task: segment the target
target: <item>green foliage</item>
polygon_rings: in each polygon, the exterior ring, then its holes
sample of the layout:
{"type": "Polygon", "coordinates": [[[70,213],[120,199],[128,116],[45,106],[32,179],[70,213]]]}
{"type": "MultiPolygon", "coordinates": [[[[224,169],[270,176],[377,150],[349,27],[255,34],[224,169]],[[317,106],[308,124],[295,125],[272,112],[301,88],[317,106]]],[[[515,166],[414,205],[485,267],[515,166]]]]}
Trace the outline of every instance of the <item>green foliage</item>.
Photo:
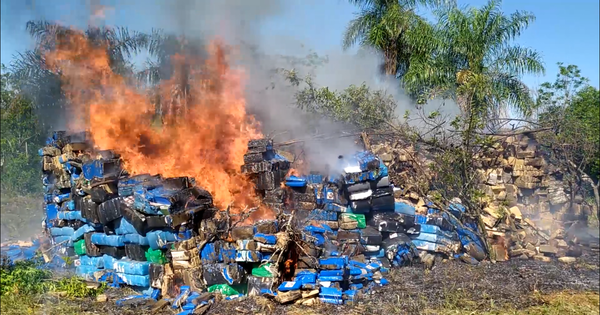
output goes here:
{"type": "Polygon", "coordinates": [[[568,159],[590,176],[597,182],[600,177],[600,127],[600,91],[596,88],[587,84],[588,79],[581,76],[579,68],[574,65],[565,66],[561,63],[557,63],[560,70],[554,83],[547,82],[542,84],[538,92],[537,105],[540,111],[539,122],[542,126],[552,128],[551,132],[544,134],[543,143],[548,147],[554,148],[552,152],[556,158],[568,159]],[[566,150],[558,149],[558,145],[562,147],[568,146],[566,150]]]}
{"type": "Polygon", "coordinates": [[[38,120],[32,102],[18,91],[14,89],[14,81],[11,73],[5,72],[4,66],[2,66],[1,82],[2,86],[1,103],[1,164],[1,176],[0,181],[3,194],[8,193],[17,194],[36,193],[41,192],[39,158],[36,150],[43,145],[43,139],[46,132],[38,120]]]}
{"type": "Polygon", "coordinates": [[[567,137],[578,140],[577,149],[581,152],[577,152],[576,159],[579,163],[584,163],[589,164],[584,167],[585,171],[597,181],[600,177],[600,127],[600,94],[599,90],[591,86],[587,86],[581,90],[576,94],[572,103],[566,110],[566,126],[575,126],[575,128],[565,128],[563,134],[567,137]],[[590,161],[583,161],[588,158],[590,161]]]}
{"type": "Polygon", "coordinates": [[[76,277],[69,277],[67,278],[63,278],[56,283],[55,291],[65,292],[66,296],[72,298],[77,298],[94,297],[98,295],[103,293],[106,288],[106,283],[101,283],[99,287],[95,288],[93,287],[89,287],[85,282],[80,279],[76,277]]]}
{"type": "MultiPolygon", "coordinates": [[[[575,65],[564,66],[563,62],[558,62],[559,71],[556,78],[555,82],[543,82],[538,90],[538,96],[536,100],[537,107],[547,110],[551,110],[556,107],[562,108],[571,103],[574,96],[582,87],[586,86],[589,80],[581,75],[580,69],[575,65]]],[[[546,113],[542,113],[541,120],[544,120],[543,115],[546,113]]]]}
{"type": "Polygon", "coordinates": [[[460,9],[456,7],[444,8],[435,12],[438,20],[433,32],[424,35],[422,41],[433,46],[432,53],[411,55],[409,71],[401,78],[403,83],[409,93],[419,96],[425,95],[427,99],[441,95],[451,97],[457,101],[464,113],[486,117],[498,115],[499,111],[508,106],[517,110],[522,114],[528,115],[534,105],[527,86],[519,80],[522,75],[528,73],[536,74],[545,72],[540,55],[535,51],[512,43],[534,20],[534,16],[530,13],[518,11],[508,16],[501,11],[501,1],[491,1],[481,8],[460,9]]]}
{"type": "Polygon", "coordinates": [[[79,298],[92,297],[97,295],[103,293],[106,288],[106,284],[102,284],[97,287],[89,287],[82,279],[75,277],[69,277],[61,278],[58,282],[52,279],[52,271],[42,268],[39,262],[31,260],[17,262],[13,264],[9,264],[7,260],[3,260],[0,272],[0,296],[4,297],[11,295],[28,296],[50,292],[63,292],[67,297],[74,298],[79,298]]]}
{"type": "Polygon", "coordinates": [[[380,90],[373,91],[364,83],[359,86],[352,85],[342,91],[333,91],[326,87],[316,87],[310,76],[303,79],[299,77],[297,73],[293,71],[287,71],[287,79],[293,84],[297,86],[304,82],[305,86],[297,92],[295,97],[297,106],[302,109],[314,114],[317,117],[326,117],[332,120],[349,124],[359,128],[368,129],[380,127],[392,121],[396,104],[392,96],[380,90]]]}
{"type": "Polygon", "coordinates": [[[360,10],[349,24],[344,34],[343,47],[347,49],[357,44],[363,47],[376,49],[384,55],[383,72],[388,75],[395,75],[399,72],[404,74],[410,63],[410,56],[416,53],[423,53],[424,45],[419,45],[423,35],[431,32],[431,27],[424,19],[417,15],[414,11],[418,5],[431,6],[439,5],[442,1],[426,0],[405,0],[401,1],[389,0],[378,0],[374,1],[360,0],[351,0],[350,2],[358,6],[360,10]]]}
{"type": "Polygon", "coordinates": [[[31,261],[19,261],[12,265],[8,265],[6,261],[3,261],[0,271],[0,295],[5,296],[9,294],[22,294],[26,295],[33,294],[37,294],[45,292],[52,287],[51,283],[47,281],[51,278],[51,272],[45,269],[40,268],[38,263],[31,261]]]}
{"type": "Polygon", "coordinates": [[[572,103],[567,110],[567,114],[568,124],[575,123],[580,126],[580,133],[579,135],[582,139],[583,145],[581,149],[586,151],[582,154],[591,154],[594,156],[589,165],[588,171],[597,181],[600,177],[600,147],[599,149],[600,141],[600,91],[596,88],[592,86],[588,86],[577,92],[572,103]]]}

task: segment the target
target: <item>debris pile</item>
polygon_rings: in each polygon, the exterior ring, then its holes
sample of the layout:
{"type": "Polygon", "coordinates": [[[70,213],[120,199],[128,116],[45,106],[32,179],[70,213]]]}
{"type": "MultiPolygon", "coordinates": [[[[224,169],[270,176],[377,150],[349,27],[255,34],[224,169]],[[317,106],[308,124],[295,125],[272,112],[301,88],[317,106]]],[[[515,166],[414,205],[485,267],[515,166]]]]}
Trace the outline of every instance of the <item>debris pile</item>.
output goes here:
{"type": "Polygon", "coordinates": [[[593,238],[577,232],[577,230],[585,231],[586,219],[593,211],[578,191],[570,192],[568,187],[561,180],[564,175],[560,169],[548,161],[547,155],[539,146],[534,136],[525,134],[502,139],[487,156],[481,158],[482,167],[479,171],[483,183],[481,188],[486,194],[486,203],[481,217],[488,231],[488,236],[491,240],[490,253],[498,262],[512,258],[548,261],[553,257],[563,262],[572,261],[582,253],[581,245],[598,248],[597,244],[589,243],[593,238]]]}
{"type": "MultiPolygon", "coordinates": [[[[486,234],[490,259],[497,261],[505,261],[511,259],[525,259],[571,261],[582,254],[582,246],[598,251],[598,235],[587,234],[587,216],[593,212],[580,195],[569,198],[570,192],[562,180],[561,170],[547,160],[546,155],[532,135],[520,135],[509,137],[501,137],[491,150],[476,157],[476,170],[479,174],[480,190],[485,194],[481,199],[482,204],[481,221],[486,230],[486,234]]],[[[393,179],[404,188],[396,193],[396,198],[402,198],[416,207],[419,214],[425,214],[430,212],[427,202],[420,195],[416,186],[420,185],[426,187],[434,174],[415,175],[415,169],[429,171],[431,160],[426,149],[416,152],[414,148],[399,142],[395,143],[385,142],[371,147],[394,173],[393,179]]],[[[428,189],[421,187],[421,194],[428,189]]]]}
{"type": "Polygon", "coordinates": [[[271,139],[250,140],[241,171],[255,183],[256,193],[262,197],[263,204],[277,212],[276,219],[248,221],[246,216],[236,220],[227,209],[216,209],[209,192],[195,185],[194,177],[164,178],[159,175],[131,175],[126,172],[118,155],[111,151],[94,149],[88,133],[55,132],[39,152],[42,159],[44,191],[45,229],[52,238],[52,245],[43,246],[45,261],[58,260],[65,256],[75,257],[76,273],[87,280],[108,282],[111,286],[128,285],[141,291],[143,298],[165,298],[172,307],[189,311],[209,306],[216,293],[231,299],[243,296],[266,295],[281,303],[313,304],[318,301],[336,304],[351,303],[374,288],[388,283],[384,276],[389,268],[403,266],[420,260],[430,265],[436,255],[476,263],[486,258],[485,244],[479,236],[477,225],[464,216],[465,209],[458,203],[446,209],[435,209],[429,204],[428,214],[417,214],[414,206],[394,200],[395,187],[389,180],[387,168],[381,159],[369,152],[359,152],[349,157],[341,157],[330,174],[297,174],[286,159],[275,151],[271,139]]]}

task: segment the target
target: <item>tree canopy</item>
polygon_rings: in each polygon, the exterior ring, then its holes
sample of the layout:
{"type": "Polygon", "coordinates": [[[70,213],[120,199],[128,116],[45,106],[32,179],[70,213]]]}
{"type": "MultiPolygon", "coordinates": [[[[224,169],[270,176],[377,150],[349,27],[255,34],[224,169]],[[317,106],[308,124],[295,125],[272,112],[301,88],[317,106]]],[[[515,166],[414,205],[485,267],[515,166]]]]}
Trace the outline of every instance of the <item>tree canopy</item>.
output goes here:
{"type": "Polygon", "coordinates": [[[423,36],[431,32],[431,25],[414,12],[418,5],[432,7],[440,4],[442,1],[430,0],[350,0],[351,3],[357,5],[361,11],[356,13],[356,18],[349,23],[343,37],[343,48],[347,49],[357,44],[362,47],[374,49],[382,54],[385,59],[381,71],[387,75],[403,74],[409,68],[411,56],[416,53],[426,53],[422,50],[427,46],[421,45],[423,36]]]}
{"type": "Polygon", "coordinates": [[[3,192],[21,194],[41,191],[40,177],[39,156],[37,156],[37,149],[43,142],[46,131],[39,122],[32,101],[15,89],[14,78],[11,73],[6,72],[6,68],[2,64],[1,85],[1,121],[0,125],[1,131],[1,187],[3,192]]]}
{"type": "Polygon", "coordinates": [[[357,128],[368,129],[376,128],[392,121],[396,104],[392,96],[381,90],[372,90],[364,83],[358,86],[352,85],[341,91],[330,90],[328,87],[319,87],[314,83],[313,79],[310,75],[301,79],[295,72],[287,72],[287,78],[291,83],[297,87],[301,87],[296,93],[295,97],[297,106],[302,109],[319,117],[326,117],[333,121],[341,122],[357,128]]]}
{"type": "Polygon", "coordinates": [[[534,104],[528,88],[521,80],[522,74],[541,74],[545,71],[541,57],[537,51],[517,45],[513,41],[536,19],[531,13],[518,11],[506,16],[501,9],[501,1],[492,0],[480,8],[453,8],[436,10],[438,21],[433,31],[426,40],[433,45],[433,53],[422,55],[412,55],[409,69],[401,81],[410,93],[431,98],[440,95],[455,99],[465,113],[474,113],[481,117],[489,117],[498,116],[503,108],[510,107],[525,115],[530,114],[534,104]]]}
{"type": "Polygon", "coordinates": [[[574,65],[565,66],[558,62],[559,71],[555,82],[549,82],[543,83],[538,91],[537,105],[540,111],[539,118],[540,125],[551,127],[551,132],[545,134],[544,140],[546,145],[552,148],[556,158],[566,159],[597,182],[600,177],[600,127],[600,90],[588,84],[588,79],[582,76],[579,68],[574,65]]]}

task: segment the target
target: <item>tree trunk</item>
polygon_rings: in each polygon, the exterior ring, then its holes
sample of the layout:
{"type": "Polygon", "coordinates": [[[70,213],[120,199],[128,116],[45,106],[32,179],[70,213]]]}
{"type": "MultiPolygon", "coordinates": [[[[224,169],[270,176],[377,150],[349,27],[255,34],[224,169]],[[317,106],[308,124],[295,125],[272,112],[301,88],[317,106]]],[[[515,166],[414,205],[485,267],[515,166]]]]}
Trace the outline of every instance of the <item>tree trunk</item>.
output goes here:
{"type": "MultiPolygon", "coordinates": [[[[600,197],[599,188],[599,184],[592,184],[592,187],[595,199],[596,205],[596,207],[597,219],[600,220],[600,197]]],[[[590,180],[591,182],[591,179],[590,180]]]]}
{"type": "Polygon", "coordinates": [[[370,142],[368,136],[366,132],[362,132],[361,134],[361,138],[363,142],[365,149],[365,150],[370,151],[371,149],[370,142]]]}
{"type": "Polygon", "coordinates": [[[393,49],[385,52],[384,53],[384,71],[386,75],[392,76],[396,76],[397,72],[397,52],[393,49]]]}
{"type": "Polygon", "coordinates": [[[385,70],[385,74],[391,76],[392,76],[396,74],[396,68],[395,61],[390,61],[386,60],[385,70]]]}

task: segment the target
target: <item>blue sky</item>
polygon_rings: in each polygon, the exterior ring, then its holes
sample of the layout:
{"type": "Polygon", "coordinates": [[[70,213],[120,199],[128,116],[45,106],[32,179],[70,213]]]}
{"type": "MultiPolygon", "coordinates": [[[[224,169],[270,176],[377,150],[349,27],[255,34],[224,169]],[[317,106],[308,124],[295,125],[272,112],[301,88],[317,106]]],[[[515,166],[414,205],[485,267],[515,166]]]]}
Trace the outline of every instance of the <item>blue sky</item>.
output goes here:
{"type": "MultiPolygon", "coordinates": [[[[507,14],[519,10],[531,11],[538,20],[516,41],[521,45],[538,50],[544,58],[547,71],[545,76],[539,77],[528,76],[523,79],[532,88],[546,81],[553,81],[557,71],[556,63],[560,61],[566,64],[574,64],[579,66],[583,75],[589,77],[592,85],[599,87],[600,58],[599,43],[599,15],[600,9],[598,0],[530,0],[526,1],[504,0],[502,7],[507,14]]],[[[286,0],[284,10],[261,23],[260,34],[264,41],[273,43],[286,39],[293,39],[319,52],[339,50],[343,31],[357,9],[344,0],[327,0],[323,1],[305,0],[286,0]]],[[[1,5],[1,61],[5,64],[10,63],[13,55],[30,47],[31,43],[25,30],[25,22],[32,19],[46,18],[52,20],[58,20],[81,27],[85,26],[89,13],[82,1],[72,0],[56,0],[43,2],[31,0],[2,0],[1,5]]],[[[145,31],[153,24],[152,19],[138,14],[130,6],[110,16],[113,24],[126,25],[133,29],[145,31]]],[[[460,5],[481,6],[487,2],[484,0],[458,0],[460,5]]]]}

